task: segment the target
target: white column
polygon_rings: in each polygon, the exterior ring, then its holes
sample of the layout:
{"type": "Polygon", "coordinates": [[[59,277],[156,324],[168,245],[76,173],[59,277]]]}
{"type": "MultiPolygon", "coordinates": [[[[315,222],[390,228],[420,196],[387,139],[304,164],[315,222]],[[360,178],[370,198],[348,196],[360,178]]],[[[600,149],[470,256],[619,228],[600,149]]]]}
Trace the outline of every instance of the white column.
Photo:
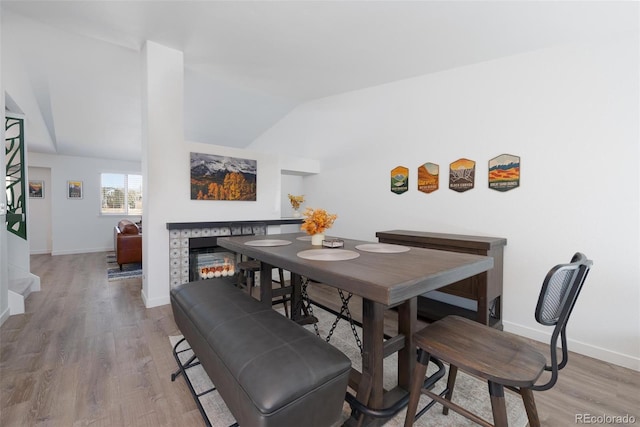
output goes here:
{"type": "Polygon", "coordinates": [[[143,205],[143,282],[142,297],[147,308],[169,303],[169,256],[167,223],[171,215],[172,206],[189,199],[189,182],[183,183],[171,173],[178,168],[188,168],[189,159],[184,156],[183,114],[184,78],[183,53],[147,40],[142,51],[143,58],[142,111],[142,169],[144,182],[143,205]]]}
{"type": "MultiPolygon", "coordinates": [[[[6,209],[6,191],[3,190],[0,194],[0,220],[3,224],[0,224],[0,325],[9,317],[8,299],[8,288],[7,235],[5,219],[6,209]]],[[[4,88],[2,82],[2,56],[0,51],[0,107],[3,112],[2,121],[2,126],[0,126],[0,138],[3,142],[4,148],[5,134],[5,103],[4,88]]],[[[2,171],[0,174],[4,184],[6,179],[5,154],[5,149],[0,149],[0,164],[2,167],[2,171]]],[[[0,10],[0,20],[1,18],[1,8],[0,10]]]]}

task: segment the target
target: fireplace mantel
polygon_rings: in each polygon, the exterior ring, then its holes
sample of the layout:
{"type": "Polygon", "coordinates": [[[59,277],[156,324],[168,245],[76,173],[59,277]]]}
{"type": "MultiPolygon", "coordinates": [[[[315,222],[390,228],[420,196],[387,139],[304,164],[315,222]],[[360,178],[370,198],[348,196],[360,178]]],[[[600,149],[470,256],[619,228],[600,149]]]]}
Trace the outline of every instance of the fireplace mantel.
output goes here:
{"type": "Polygon", "coordinates": [[[280,218],[282,219],[258,220],[249,220],[227,221],[201,222],[172,222],[166,223],[166,227],[168,230],[179,229],[201,229],[205,228],[228,227],[238,224],[255,225],[253,224],[278,225],[302,224],[302,218],[280,218]]]}

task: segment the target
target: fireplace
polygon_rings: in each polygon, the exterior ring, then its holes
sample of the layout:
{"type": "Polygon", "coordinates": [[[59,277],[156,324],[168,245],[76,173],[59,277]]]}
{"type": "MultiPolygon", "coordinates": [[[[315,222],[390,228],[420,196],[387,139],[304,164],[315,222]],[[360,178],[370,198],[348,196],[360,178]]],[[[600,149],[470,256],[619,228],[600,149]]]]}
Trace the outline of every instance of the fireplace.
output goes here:
{"type": "Polygon", "coordinates": [[[213,248],[208,248],[203,250],[199,249],[190,249],[190,257],[189,262],[190,268],[189,277],[189,281],[209,279],[219,277],[235,276],[236,260],[236,254],[229,252],[218,252],[213,248]]]}
{"type": "Polygon", "coordinates": [[[227,250],[217,245],[217,238],[232,235],[261,235],[278,233],[269,233],[271,225],[277,227],[275,232],[279,232],[279,225],[296,224],[301,224],[302,220],[298,218],[276,220],[252,221],[181,223],[166,223],[169,232],[170,280],[171,288],[188,282],[218,277],[234,276],[237,272],[235,266],[239,260],[238,255],[227,250]]]}

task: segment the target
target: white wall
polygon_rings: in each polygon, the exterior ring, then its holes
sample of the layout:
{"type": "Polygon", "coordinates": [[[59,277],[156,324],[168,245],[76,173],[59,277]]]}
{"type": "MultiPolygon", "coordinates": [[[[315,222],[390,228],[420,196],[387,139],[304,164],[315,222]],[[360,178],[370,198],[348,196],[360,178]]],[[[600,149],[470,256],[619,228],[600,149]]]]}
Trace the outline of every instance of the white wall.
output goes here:
{"type": "MultiPolygon", "coordinates": [[[[51,255],[109,251],[113,250],[113,228],[123,216],[100,215],[100,173],[141,173],[141,163],[104,159],[54,155],[38,153],[29,153],[28,164],[30,168],[43,168],[50,169],[50,181],[45,184],[45,202],[48,197],[51,208],[51,255]],[[68,180],[83,181],[83,199],[67,199],[67,184],[68,180]]],[[[41,201],[37,199],[30,199],[30,204],[41,201]]],[[[31,220],[31,226],[40,227],[31,220]]],[[[139,216],[129,217],[139,221],[139,216]]]]}
{"type": "Polygon", "coordinates": [[[52,229],[51,222],[52,218],[51,203],[52,198],[49,193],[49,187],[51,184],[51,168],[44,168],[28,167],[28,173],[29,181],[36,180],[44,181],[43,198],[29,198],[28,203],[27,222],[28,238],[30,254],[42,254],[51,253],[52,249],[52,229]]]}
{"type": "Polygon", "coordinates": [[[545,341],[547,332],[533,320],[533,312],[542,280],[551,265],[568,261],[575,251],[582,251],[594,260],[594,266],[568,328],[572,350],[640,370],[639,220],[638,141],[639,94],[638,33],[626,39],[591,45],[564,46],[501,59],[318,100],[299,107],[253,143],[250,148],[285,153],[294,151],[301,156],[319,155],[323,161],[321,174],[304,178],[304,191],[311,206],[321,206],[339,215],[333,230],[335,234],[374,241],[376,230],[406,229],[506,237],[504,284],[504,307],[505,329],[545,341]],[[521,156],[521,187],[503,194],[487,188],[487,160],[504,153],[521,156]],[[476,161],[476,188],[463,194],[448,190],[448,164],[463,156],[476,161]],[[417,167],[428,161],[441,165],[440,190],[428,195],[416,191],[417,167]],[[410,168],[410,190],[400,196],[389,191],[390,170],[399,164],[410,168]]]}
{"type": "MultiPolygon", "coordinates": [[[[304,195],[304,191],[303,176],[284,174],[281,176],[282,190],[282,194],[280,208],[283,217],[292,217],[294,212],[289,199],[288,194],[297,195],[304,195]]],[[[306,203],[302,203],[300,210],[303,211],[306,206],[306,203]]]]}
{"type": "Polygon", "coordinates": [[[186,222],[277,219],[281,217],[281,170],[285,167],[290,171],[304,173],[319,170],[318,161],[287,157],[283,160],[276,154],[237,149],[198,142],[185,141],[183,135],[183,81],[184,77],[182,53],[152,42],[147,42],[142,52],[144,68],[142,75],[143,83],[143,173],[146,180],[144,199],[143,268],[143,298],[148,308],[169,303],[169,234],[165,224],[172,222],[186,222]],[[257,160],[257,201],[228,201],[190,200],[190,152],[206,153],[257,160]]]}
{"type": "MultiPolygon", "coordinates": [[[[7,235],[5,219],[6,209],[6,191],[0,192],[0,219],[2,223],[0,226],[0,325],[9,317],[8,297],[8,268],[7,245],[7,235]]],[[[2,74],[2,54],[0,50],[0,111],[3,111],[3,124],[4,122],[5,100],[4,93],[5,93],[2,74]]],[[[2,168],[0,175],[2,182],[6,182],[5,156],[5,151],[3,148],[0,152],[0,164],[2,168]]],[[[5,125],[0,126],[0,140],[5,141],[5,125]]],[[[0,8],[0,20],[3,14],[0,8]]],[[[0,31],[0,46],[2,40],[0,31]]]]}
{"type": "Polygon", "coordinates": [[[146,199],[159,199],[157,203],[164,203],[164,209],[155,208],[153,224],[149,228],[146,224],[151,222],[144,213],[144,234],[153,237],[153,243],[143,243],[143,253],[147,254],[143,262],[148,289],[144,297],[147,307],[167,304],[169,300],[169,235],[165,224],[173,222],[188,222],[279,219],[281,215],[281,177],[278,157],[274,155],[255,151],[243,150],[203,143],[185,141],[178,145],[174,156],[164,158],[163,163],[171,172],[160,180],[157,172],[148,182],[162,187],[144,195],[146,199]],[[237,201],[190,200],[190,156],[191,152],[205,153],[257,160],[257,198],[255,202],[237,201]]]}

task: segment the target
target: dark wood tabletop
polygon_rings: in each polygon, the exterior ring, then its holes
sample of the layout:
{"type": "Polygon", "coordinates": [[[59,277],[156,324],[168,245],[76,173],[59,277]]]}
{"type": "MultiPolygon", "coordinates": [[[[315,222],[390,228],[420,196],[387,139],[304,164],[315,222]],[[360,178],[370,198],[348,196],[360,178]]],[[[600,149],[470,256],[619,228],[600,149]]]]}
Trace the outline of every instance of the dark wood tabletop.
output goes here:
{"type": "Polygon", "coordinates": [[[354,248],[358,245],[373,242],[345,239],[343,249],[358,252],[359,258],[341,261],[317,261],[304,259],[297,256],[300,251],[322,248],[297,238],[305,236],[302,232],[276,235],[227,237],[217,239],[219,245],[235,252],[241,253],[316,281],[330,285],[385,305],[392,306],[424,293],[493,268],[493,259],[490,257],[411,247],[408,252],[396,253],[375,253],[362,251],[354,248]],[[291,241],[291,245],[267,247],[247,246],[245,242],[259,239],[275,239],[291,241]]]}

